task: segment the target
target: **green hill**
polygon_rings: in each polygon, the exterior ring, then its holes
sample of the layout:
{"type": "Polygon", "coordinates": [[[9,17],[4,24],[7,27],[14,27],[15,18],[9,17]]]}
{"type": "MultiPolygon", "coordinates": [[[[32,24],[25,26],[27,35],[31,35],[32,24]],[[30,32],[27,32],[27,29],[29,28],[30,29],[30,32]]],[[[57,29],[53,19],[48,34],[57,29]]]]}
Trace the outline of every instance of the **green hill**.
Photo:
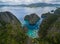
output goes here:
{"type": "Polygon", "coordinates": [[[22,29],[21,24],[19,21],[12,13],[8,12],[0,12],[0,44],[26,44],[27,38],[27,37],[22,29]]]}
{"type": "Polygon", "coordinates": [[[39,43],[44,44],[60,44],[60,15],[59,11],[60,13],[60,8],[59,8],[55,10],[53,14],[51,13],[47,13],[42,15],[43,18],[44,16],[44,18],[41,25],[40,26],[39,34],[40,40],[38,38],[39,42],[39,43]]]}

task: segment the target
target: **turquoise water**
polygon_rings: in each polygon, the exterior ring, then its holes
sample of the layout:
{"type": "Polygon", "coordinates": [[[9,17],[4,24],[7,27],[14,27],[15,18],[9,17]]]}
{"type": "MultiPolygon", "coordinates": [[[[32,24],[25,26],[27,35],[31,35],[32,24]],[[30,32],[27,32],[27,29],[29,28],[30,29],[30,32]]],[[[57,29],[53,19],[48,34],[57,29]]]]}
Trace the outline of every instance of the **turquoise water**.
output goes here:
{"type": "Polygon", "coordinates": [[[31,25],[27,26],[29,30],[27,31],[27,35],[29,35],[29,37],[36,38],[40,36],[38,36],[39,26],[42,22],[43,18],[40,19],[40,20],[36,25],[32,26],[31,25]]]}
{"type": "Polygon", "coordinates": [[[0,11],[10,11],[11,12],[19,19],[22,24],[23,27],[24,25],[27,26],[28,30],[26,34],[30,37],[32,38],[36,38],[40,36],[38,36],[39,25],[41,24],[42,20],[41,15],[44,13],[50,12],[51,10],[55,10],[57,8],[55,7],[39,7],[35,8],[23,7],[2,7],[1,6],[0,11]],[[37,24],[33,26],[28,24],[28,23],[24,21],[25,14],[26,15],[32,14],[30,13],[35,13],[41,18],[39,22],[37,22],[37,24]]]}

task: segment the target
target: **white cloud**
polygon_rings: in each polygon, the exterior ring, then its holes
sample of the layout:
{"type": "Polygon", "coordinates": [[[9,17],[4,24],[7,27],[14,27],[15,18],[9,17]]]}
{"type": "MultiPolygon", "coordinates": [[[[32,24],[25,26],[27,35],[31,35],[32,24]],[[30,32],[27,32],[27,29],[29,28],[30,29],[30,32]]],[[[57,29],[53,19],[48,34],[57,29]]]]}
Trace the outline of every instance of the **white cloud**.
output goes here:
{"type": "Polygon", "coordinates": [[[43,2],[50,3],[56,1],[56,2],[59,1],[60,1],[60,0],[0,0],[0,1],[5,2],[15,3],[20,4],[27,4],[39,2],[43,2]]]}

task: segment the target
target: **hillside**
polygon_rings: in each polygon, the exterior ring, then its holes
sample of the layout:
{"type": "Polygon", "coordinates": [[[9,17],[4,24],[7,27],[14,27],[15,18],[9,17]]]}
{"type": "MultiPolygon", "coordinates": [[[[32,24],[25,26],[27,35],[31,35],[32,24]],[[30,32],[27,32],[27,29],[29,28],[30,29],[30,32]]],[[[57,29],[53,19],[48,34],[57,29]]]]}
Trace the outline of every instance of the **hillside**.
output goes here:
{"type": "Polygon", "coordinates": [[[19,21],[12,13],[8,12],[0,12],[0,44],[26,44],[27,38],[25,37],[27,37],[22,29],[21,24],[19,21]]]}
{"type": "Polygon", "coordinates": [[[40,26],[39,34],[40,38],[39,42],[42,44],[60,44],[60,8],[59,8],[55,10],[53,14],[51,13],[47,13],[42,15],[43,19],[44,18],[41,25],[40,26]]]}

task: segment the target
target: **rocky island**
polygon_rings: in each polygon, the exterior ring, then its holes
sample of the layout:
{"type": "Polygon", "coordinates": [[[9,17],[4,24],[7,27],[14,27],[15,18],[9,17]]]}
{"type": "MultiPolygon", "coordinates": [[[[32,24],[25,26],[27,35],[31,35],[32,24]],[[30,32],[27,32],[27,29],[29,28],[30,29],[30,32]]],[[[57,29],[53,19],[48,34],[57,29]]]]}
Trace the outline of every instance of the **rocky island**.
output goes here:
{"type": "Polygon", "coordinates": [[[33,13],[29,15],[26,15],[24,19],[24,20],[29,22],[30,25],[35,25],[40,19],[39,15],[38,17],[37,14],[33,13]]]}

